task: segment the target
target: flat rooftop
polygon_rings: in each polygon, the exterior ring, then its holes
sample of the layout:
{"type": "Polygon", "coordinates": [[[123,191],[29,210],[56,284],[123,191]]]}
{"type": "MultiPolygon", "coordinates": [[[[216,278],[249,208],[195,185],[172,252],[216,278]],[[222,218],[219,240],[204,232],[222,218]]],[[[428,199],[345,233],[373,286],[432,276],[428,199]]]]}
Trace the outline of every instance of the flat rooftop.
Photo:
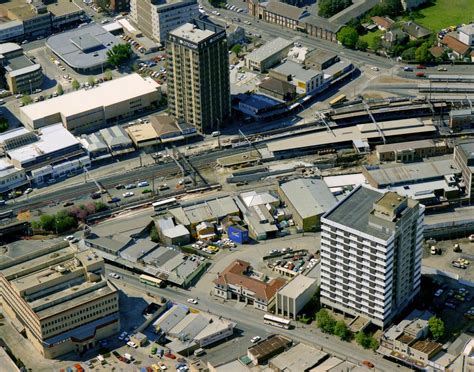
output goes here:
{"type": "Polygon", "coordinates": [[[278,370],[288,372],[299,372],[308,370],[319,363],[328,356],[328,354],[313,347],[301,343],[271,359],[270,364],[278,370]]]}
{"type": "Polygon", "coordinates": [[[303,293],[308,289],[315,285],[317,282],[317,280],[300,274],[295,277],[291,280],[283,287],[278,291],[279,294],[293,298],[294,298],[303,293]]]}
{"type": "Polygon", "coordinates": [[[369,216],[373,209],[373,204],[382,198],[384,194],[381,192],[361,186],[357,188],[330,211],[323,216],[323,218],[359,231],[376,237],[383,240],[388,240],[392,234],[372,227],[369,224],[369,216]]]}
{"type": "Polygon", "coordinates": [[[53,15],[58,17],[73,13],[79,12],[83,12],[83,10],[74,2],[70,0],[57,0],[47,5],[47,8],[53,15]]]}
{"type": "Polygon", "coordinates": [[[197,28],[193,23],[187,23],[169,32],[169,34],[184,39],[188,40],[195,43],[199,43],[209,38],[215,34],[212,30],[206,29],[201,29],[197,28]]]}
{"type": "Polygon", "coordinates": [[[308,68],[301,64],[288,60],[280,65],[271,69],[274,71],[284,75],[290,75],[295,78],[304,81],[308,81],[321,74],[321,72],[311,68],[308,68]]]}
{"type": "Polygon", "coordinates": [[[270,57],[284,49],[289,47],[294,44],[294,42],[280,37],[278,37],[265,44],[252,52],[244,58],[252,60],[262,61],[270,57]]]}
{"type": "Polygon", "coordinates": [[[121,43],[118,38],[106,31],[102,26],[92,23],[86,26],[57,34],[47,39],[46,44],[51,50],[69,66],[76,69],[89,69],[99,67],[107,62],[107,53],[112,47],[121,43]]]}
{"type": "Polygon", "coordinates": [[[58,113],[67,118],[77,114],[92,110],[98,107],[107,107],[118,103],[127,101],[148,94],[156,92],[159,86],[152,78],[143,78],[139,75],[134,73],[123,77],[106,82],[97,87],[87,90],[83,89],[40,102],[25,106],[20,109],[23,115],[27,116],[32,121],[38,120],[44,117],[54,115],[58,113]]]}
{"type": "Polygon", "coordinates": [[[248,349],[248,352],[254,355],[258,359],[264,359],[271,355],[274,351],[279,349],[288,347],[292,344],[292,340],[284,336],[280,335],[273,335],[262,341],[256,345],[253,346],[248,349]]]}
{"type": "Polygon", "coordinates": [[[431,139],[425,139],[427,140],[412,141],[395,143],[391,144],[377,145],[376,147],[376,151],[380,152],[399,151],[419,149],[435,147],[437,143],[431,139]]]}

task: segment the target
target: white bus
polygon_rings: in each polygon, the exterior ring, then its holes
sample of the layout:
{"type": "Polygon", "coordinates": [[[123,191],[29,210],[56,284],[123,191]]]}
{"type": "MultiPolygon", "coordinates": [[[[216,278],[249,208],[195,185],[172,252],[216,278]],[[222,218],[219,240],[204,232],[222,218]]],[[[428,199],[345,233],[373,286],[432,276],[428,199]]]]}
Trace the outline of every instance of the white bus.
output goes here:
{"type": "Polygon", "coordinates": [[[171,206],[174,206],[177,202],[176,198],[173,197],[173,198],[164,199],[153,203],[152,205],[155,211],[157,211],[157,212],[165,209],[171,206]]]}
{"type": "Polygon", "coordinates": [[[140,282],[145,284],[148,285],[158,287],[163,287],[163,281],[157,278],[147,275],[142,274],[139,278],[140,282]]]}
{"type": "Polygon", "coordinates": [[[265,316],[264,314],[264,323],[267,324],[277,327],[281,328],[288,329],[291,327],[291,321],[286,319],[277,317],[273,315],[266,314],[265,316]]]}

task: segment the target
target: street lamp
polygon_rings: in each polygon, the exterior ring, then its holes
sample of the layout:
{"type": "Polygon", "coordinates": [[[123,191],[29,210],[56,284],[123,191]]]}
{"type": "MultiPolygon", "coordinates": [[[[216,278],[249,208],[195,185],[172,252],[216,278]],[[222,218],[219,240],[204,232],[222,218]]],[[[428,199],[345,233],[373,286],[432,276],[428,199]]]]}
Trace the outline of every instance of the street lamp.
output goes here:
{"type": "Polygon", "coordinates": [[[30,95],[34,94],[32,92],[32,83],[31,79],[27,80],[29,81],[30,89],[30,95]]]}

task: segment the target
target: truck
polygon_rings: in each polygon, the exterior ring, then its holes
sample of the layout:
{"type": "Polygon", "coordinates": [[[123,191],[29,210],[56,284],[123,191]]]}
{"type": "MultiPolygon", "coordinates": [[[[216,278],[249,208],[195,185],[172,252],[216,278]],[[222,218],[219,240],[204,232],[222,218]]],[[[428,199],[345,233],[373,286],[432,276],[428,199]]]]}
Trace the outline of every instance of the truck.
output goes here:
{"type": "Polygon", "coordinates": [[[134,360],[133,355],[132,357],[129,353],[125,353],[124,356],[124,357],[128,362],[132,362],[134,360]]]}

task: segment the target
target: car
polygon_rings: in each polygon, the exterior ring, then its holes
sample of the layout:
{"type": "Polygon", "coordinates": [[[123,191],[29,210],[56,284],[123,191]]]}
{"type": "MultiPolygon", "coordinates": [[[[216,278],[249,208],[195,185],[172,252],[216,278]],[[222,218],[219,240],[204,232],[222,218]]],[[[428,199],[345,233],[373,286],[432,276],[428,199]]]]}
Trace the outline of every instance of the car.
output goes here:
{"type": "Polygon", "coordinates": [[[127,346],[134,348],[138,348],[138,345],[135,343],[131,341],[128,341],[127,344],[127,346]]]}
{"type": "Polygon", "coordinates": [[[134,196],[134,193],[129,191],[130,192],[125,192],[123,195],[124,198],[128,198],[134,196]]]}
{"type": "Polygon", "coordinates": [[[379,71],[379,68],[377,67],[371,67],[371,70],[375,71],[379,71]]]}
{"type": "Polygon", "coordinates": [[[419,65],[415,68],[420,69],[425,69],[427,68],[423,65],[419,65]]]}
{"type": "Polygon", "coordinates": [[[166,357],[172,359],[176,359],[176,356],[170,352],[168,352],[163,355],[166,357]]]}
{"type": "Polygon", "coordinates": [[[135,184],[127,184],[126,186],[125,184],[125,189],[129,190],[137,187],[136,186],[135,184]]]}
{"type": "Polygon", "coordinates": [[[34,93],[38,93],[42,92],[42,89],[38,88],[34,90],[34,93]]]}
{"type": "Polygon", "coordinates": [[[142,181],[138,182],[137,186],[140,187],[144,187],[149,186],[149,183],[146,181],[142,181]]]}
{"type": "Polygon", "coordinates": [[[95,193],[91,193],[90,197],[93,199],[97,199],[101,198],[101,193],[97,192],[93,192],[95,193]]]}
{"type": "Polygon", "coordinates": [[[371,369],[373,369],[375,367],[374,364],[367,360],[363,360],[365,361],[362,361],[362,364],[367,367],[371,369]]]}
{"type": "Polygon", "coordinates": [[[27,194],[29,194],[34,191],[33,190],[32,188],[27,188],[24,193],[27,194]]]}
{"type": "Polygon", "coordinates": [[[447,71],[447,68],[445,67],[439,67],[438,66],[437,71],[447,71]]]}
{"type": "Polygon", "coordinates": [[[445,302],[444,306],[445,305],[447,307],[454,309],[456,308],[456,304],[455,304],[451,302],[445,302]]]}
{"type": "Polygon", "coordinates": [[[109,276],[116,279],[120,279],[120,275],[116,274],[118,273],[111,272],[110,274],[109,272],[109,276]]]}
{"type": "Polygon", "coordinates": [[[75,236],[73,235],[68,235],[70,236],[66,236],[64,239],[64,241],[69,241],[67,242],[74,240],[75,238],[75,236]]]}
{"type": "Polygon", "coordinates": [[[70,201],[65,201],[67,202],[63,203],[63,207],[68,207],[74,205],[74,202],[70,201]]]}
{"type": "Polygon", "coordinates": [[[407,66],[402,69],[407,72],[412,72],[413,70],[413,68],[408,66],[407,66]]]}
{"type": "Polygon", "coordinates": [[[124,189],[125,187],[125,185],[121,184],[119,184],[115,186],[115,189],[120,190],[120,189],[124,189]]]}
{"type": "Polygon", "coordinates": [[[261,337],[259,336],[255,336],[249,340],[253,343],[256,343],[261,340],[261,337]]]}
{"type": "Polygon", "coordinates": [[[197,304],[198,304],[198,301],[192,298],[191,298],[187,300],[188,303],[197,304]]]}
{"type": "Polygon", "coordinates": [[[22,94],[18,94],[14,96],[16,97],[14,98],[19,99],[23,97],[23,95],[22,94]]]}
{"type": "Polygon", "coordinates": [[[113,203],[117,203],[120,202],[121,199],[118,197],[112,197],[108,202],[109,204],[113,203]]]}

